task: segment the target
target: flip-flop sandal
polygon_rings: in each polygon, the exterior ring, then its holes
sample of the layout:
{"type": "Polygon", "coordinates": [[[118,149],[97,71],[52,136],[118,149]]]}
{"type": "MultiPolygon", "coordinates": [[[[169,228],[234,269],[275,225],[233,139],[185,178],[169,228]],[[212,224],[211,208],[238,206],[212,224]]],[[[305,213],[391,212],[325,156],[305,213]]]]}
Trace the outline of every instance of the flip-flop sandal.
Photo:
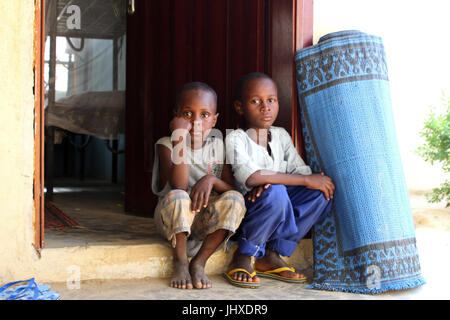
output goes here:
{"type": "Polygon", "coordinates": [[[257,276],[262,277],[269,278],[282,281],[293,283],[302,283],[306,281],[307,277],[305,276],[298,278],[294,278],[284,277],[278,274],[284,271],[288,271],[295,272],[295,269],[292,267],[281,267],[271,270],[265,271],[261,271],[255,270],[257,276]]]}
{"type": "Polygon", "coordinates": [[[50,286],[45,284],[37,284],[34,278],[30,278],[32,279],[21,281],[17,281],[9,283],[5,285],[0,288],[0,300],[55,300],[59,299],[60,295],[57,291],[50,291],[50,286]]]}
{"type": "Polygon", "coordinates": [[[249,273],[247,270],[240,268],[236,268],[231,270],[227,273],[223,273],[223,277],[230,283],[233,285],[240,287],[247,288],[259,288],[261,283],[257,282],[251,282],[236,280],[232,278],[232,275],[237,272],[243,272],[247,274],[252,278],[256,275],[256,272],[249,273]]]}

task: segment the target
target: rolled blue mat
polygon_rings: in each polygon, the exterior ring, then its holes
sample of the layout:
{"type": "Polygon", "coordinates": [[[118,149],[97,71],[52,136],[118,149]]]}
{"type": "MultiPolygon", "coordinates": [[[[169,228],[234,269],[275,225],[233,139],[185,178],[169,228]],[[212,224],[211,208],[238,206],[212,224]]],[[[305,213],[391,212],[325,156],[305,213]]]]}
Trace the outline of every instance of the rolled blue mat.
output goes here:
{"type": "Polygon", "coordinates": [[[381,38],[351,30],[329,34],[321,38],[318,44],[298,51],[295,56],[298,95],[307,160],[314,173],[322,171],[332,178],[336,187],[333,208],[330,214],[314,227],[313,235],[314,253],[314,280],[308,288],[361,293],[379,293],[391,290],[398,290],[416,287],[425,283],[421,273],[409,196],[401,161],[393,119],[389,83],[384,48],[381,38]]]}

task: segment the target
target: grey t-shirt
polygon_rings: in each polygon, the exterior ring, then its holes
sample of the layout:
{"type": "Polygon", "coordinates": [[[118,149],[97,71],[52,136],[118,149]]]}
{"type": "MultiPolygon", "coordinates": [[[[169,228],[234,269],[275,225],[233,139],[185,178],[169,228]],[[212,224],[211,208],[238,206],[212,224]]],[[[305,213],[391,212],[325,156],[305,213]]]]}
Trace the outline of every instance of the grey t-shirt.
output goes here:
{"type": "MultiPolygon", "coordinates": [[[[189,176],[188,189],[188,194],[195,183],[206,175],[212,175],[221,178],[225,157],[225,152],[223,140],[215,137],[207,138],[203,147],[199,149],[191,149],[190,147],[186,147],[186,156],[185,160],[188,164],[189,176]]],[[[160,169],[158,145],[162,145],[166,147],[171,151],[172,157],[172,162],[181,161],[177,156],[182,146],[181,144],[177,145],[174,151],[170,136],[159,139],[155,144],[155,158],[153,166],[152,183],[152,192],[161,198],[165,196],[172,189],[168,182],[167,182],[165,186],[161,186],[159,170],[160,169]]]]}

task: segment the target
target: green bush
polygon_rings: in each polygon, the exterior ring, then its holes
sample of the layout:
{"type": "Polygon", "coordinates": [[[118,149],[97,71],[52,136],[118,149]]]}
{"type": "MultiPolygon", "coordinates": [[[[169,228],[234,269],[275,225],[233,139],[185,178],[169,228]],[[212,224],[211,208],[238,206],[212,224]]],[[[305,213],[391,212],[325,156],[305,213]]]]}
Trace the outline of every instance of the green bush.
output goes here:
{"type": "MultiPolygon", "coordinates": [[[[425,144],[418,148],[418,153],[424,160],[433,164],[436,162],[441,163],[443,169],[446,174],[450,171],[450,162],[449,158],[450,142],[450,99],[443,93],[442,98],[442,102],[445,110],[443,114],[437,114],[434,107],[432,107],[427,119],[425,120],[424,127],[420,133],[421,136],[425,138],[425,144]]],[[[448,207],[450,204],[450,181],[447,180],[437,188],[433,188],[432,193],[426,195],[429,202],[439,202],[445,200],[448,207]]]]}

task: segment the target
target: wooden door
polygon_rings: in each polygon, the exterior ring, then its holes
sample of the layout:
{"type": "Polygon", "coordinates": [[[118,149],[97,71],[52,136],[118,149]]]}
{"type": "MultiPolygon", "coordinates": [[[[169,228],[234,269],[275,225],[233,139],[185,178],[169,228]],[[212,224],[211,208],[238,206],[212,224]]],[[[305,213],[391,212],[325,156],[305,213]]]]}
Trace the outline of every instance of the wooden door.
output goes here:
{"type": "Polygon", "coordinates": [[[135,0],[135,13],[129,16],[127,26],[127,87],[125,209],[130,213],[152,217],[157,198],[151,193],[151,182],[155,140],[169,134],[168,125],[171,118],[176,92],[185,82],[202,81],[213,87],[218,94],[218,110],[220,114],[217,127],[225,133],[226,128],[236,128],[238,120],[232,105],[235,85],[239,78],[247,73],[256,71],[268,73],[278,82],[280,94],[280,115],[275,125],[282,126],[295,135],[294,140],[302,151],[300,131],[294,130],[297,122],[292,119],[297,116],[293,54],[295,50],[308,43],[303,38],[312,38],[312,28],[299,27],[312,19],[312,0],[169,0],[135,0]],[[310,10],[305,12],[303,8],[305,3],[310,4],[310,10]],[[303,20],[305,14],[309,19],[303,20]]]}

